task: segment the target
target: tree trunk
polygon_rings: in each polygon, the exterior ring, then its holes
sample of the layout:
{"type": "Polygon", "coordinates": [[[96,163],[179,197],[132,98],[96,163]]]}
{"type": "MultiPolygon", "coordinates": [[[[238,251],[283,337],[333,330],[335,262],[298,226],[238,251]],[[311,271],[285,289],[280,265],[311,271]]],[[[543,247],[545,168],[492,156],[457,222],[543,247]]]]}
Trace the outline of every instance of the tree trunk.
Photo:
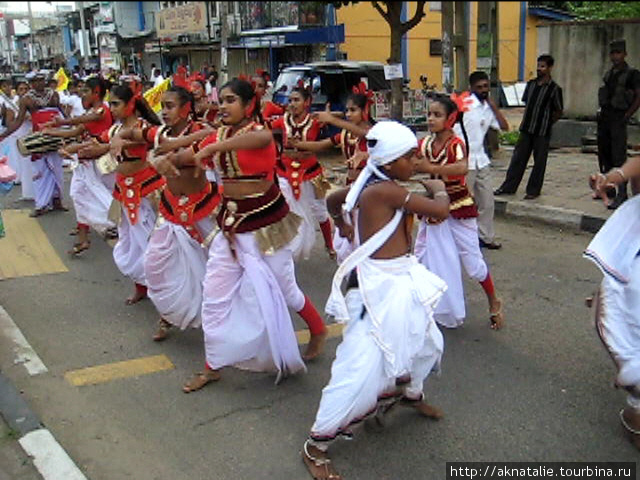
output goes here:
{"type": "MultiPolygon", "coordinates": [[[[402,27],[401,20],[402,2],[387,2],[389,13],[390,39],[390,56],[388,62],[390,64],[402,64],[402,27]]],[[[391,79],[391,118],[395,120],[402,121],[403,117],[403,79],[391,79]]],[[[403,72],[405,76],[408,72],[403,72]]]]}

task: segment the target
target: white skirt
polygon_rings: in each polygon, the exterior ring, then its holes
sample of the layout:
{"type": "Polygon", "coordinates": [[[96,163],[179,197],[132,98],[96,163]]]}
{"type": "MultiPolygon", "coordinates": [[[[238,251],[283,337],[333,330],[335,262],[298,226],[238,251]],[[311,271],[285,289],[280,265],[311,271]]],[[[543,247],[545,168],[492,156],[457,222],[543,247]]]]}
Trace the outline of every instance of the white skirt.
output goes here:
{"type": "Polygon", "coordinates": [[[36,209],[40,209],[52,206],[54,197],[62,199],[63,185],[63,172],[62,159],[58,153],[51,152],[46,154],[42,154],[40,158],[32,163],[35,171],[34,179],[35,205],[36,209]]]}
{"type": "MultiPolygon", "coordinates": [[[[162,219],[161,224],[154,229],[144,256],[144,271],[148,289],[148,295],[163,319],[182,330],[201,327],[202,285],[206,270],[207,252],[204,247],[191,237],[183,227],[162,219]]],[[[205,239],[213,229],[215,225],[209,217],[198,222],[197,227],[205,239]]]]}
{"type": "Polygon", "coordinates": [[[89,225],[102,234],[105,230],[115,225],[108,219],[108,212],[113,199],[112,194],[101,179],[101,175],[96,171],[95,162],[89,161],[90,162],[78,163],[73,172],[70,188],[70,195],[74,203],[77,221],[84,224],[89,225]]]}
{"type": "Polygon", "coordinates": [[[234,235],[234,242],[237,258],[233,259],[228,240],[222,234],[218,234],[211,244],[203,288],[202,321],[205,342],[206,360],[210,368],[217,369],[230,365],[255,371],[271,371],[279,373],[276,382],[283,376],[306,369],[300,355],[288,305],[298,311],[304,306],[304,295],[296,284],[291,250],[287,246],[268,256],[261,253],[252,233],[243,233],[234,235]]]}
{"type": "Polygon", "coordinates": [[[336,358],[332,366],[330,382],[323,390],[319,408],[311,432],[311,438],[318,441],[332,440],[338,435],[349,434],[349,427],[375,411],[378,402],[387,396],[396,394],[396,379],[410,377],[409,383],[405,385],[402,394],[411,399],[421,399],[424,380],[433,370],[438,370],[443,350],[443,337],[433,319],[433,308],[439,300],[446,287],[443,281],[429,272],[412,256],[405,256],[392,260],[366,260],[358,265],[359,289],[350,289],[345,298],[350,319],[343,334],[343,339],[336,352],[336,358]]]}
{"type": "Polygon", "coordinates": [[[31,156],[23,156],[20,152],[17,146],[17,140],[33,132],[31,121],[25,120],[21,126],[10,136],[5,139],[0,146],[3,150],[3,154],[7,156],[9,160],[9,165],[17,172],[17,181],[21,182],[21,199],[34,199],[35,194],[33,181],[34,173],[31,156]]]}
{"type": "Polygon", "coordinates": [[[118,226],[118,241],[113,250],[114,261],[122,274],[132,279],[135,283],[146,286],[144,267],[144,255],[152,232],[156,221],[156,214],[148,198],[143,198],[139,206],[138,221],[135,225],[131,224],[125,208],[121,206],[122,212],[121,222],[118,226]]]}

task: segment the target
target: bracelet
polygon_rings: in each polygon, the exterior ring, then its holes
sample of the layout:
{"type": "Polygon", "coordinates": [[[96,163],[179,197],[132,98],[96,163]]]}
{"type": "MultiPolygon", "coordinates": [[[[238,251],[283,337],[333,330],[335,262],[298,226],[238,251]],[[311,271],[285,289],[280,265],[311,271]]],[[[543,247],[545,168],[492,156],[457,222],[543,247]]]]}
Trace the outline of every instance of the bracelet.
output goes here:
{"type": "Polygon", "coordinates": [[[342,219],[343,217],[342,213],[338,214],[335,215],[330,213],[330,217],[334,219],[342,219]]]}
{"type": "Polygon", "coordinates": [[[440,196],[445,197],[449,197],[448,193],[445,191],[441,191],[434,193],[434,198],[440,196]]]}
{"type": "Polygon", "coordinates": [[[627,181],[628,180],[627,176],[626,176],[621,168],[615,168],[615,170],[614,171],[619,174],[623,181],[627,181]]]}
{"type": "Polygon", "coordinates": [[[402,205],[402,209],[404,210],[409,201],[412,194],[411,192],[408,192],[402,205]]]}

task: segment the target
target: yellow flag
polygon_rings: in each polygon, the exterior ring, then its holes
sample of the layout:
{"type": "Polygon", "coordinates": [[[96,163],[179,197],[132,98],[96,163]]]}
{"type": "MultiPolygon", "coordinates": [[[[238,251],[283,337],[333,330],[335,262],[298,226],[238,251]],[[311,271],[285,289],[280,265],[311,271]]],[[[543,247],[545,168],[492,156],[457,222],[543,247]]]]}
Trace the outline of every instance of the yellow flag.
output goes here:
{"type": "Polygon", "coordinates": [[[66,74],[63,68],[61,66],[54,76],[54,80],[55,78],[57,80],[57,84],[56,91],[62,91],[66,90],[69,82],[69,79],[66,74]]]}
{"type": "Polygon", "coordinates": [[[154,112],[158,113],[161,109],[161,101],[162,95],[170,86],[171,80],[172,79],[168,78],[158,85],[146,91],[143,95],[145,99],[154,112]]]}

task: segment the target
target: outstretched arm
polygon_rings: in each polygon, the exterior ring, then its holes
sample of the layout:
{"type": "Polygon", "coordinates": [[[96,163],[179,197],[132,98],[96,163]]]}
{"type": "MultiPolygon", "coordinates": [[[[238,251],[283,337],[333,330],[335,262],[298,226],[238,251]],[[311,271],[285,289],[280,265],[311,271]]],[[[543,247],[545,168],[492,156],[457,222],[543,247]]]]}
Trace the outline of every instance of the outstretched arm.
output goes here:
{"type": "Polygon", "coordinates": [[[364,127],[359,126],[335,116],[331,112],[326,111],[322,112],[316,112],[311,114],[312,118],[313,118],[322,123],[330,124],[338,128],[347,130],[358,137],[363,137],[367,134],[371,127],[370,126],[364,127]]]}
{"type": "Polygon", "coordinates": [[[213,129],[209,128],[205,128],[189,135],[170,139],[163,139],[159,146],[155,149],[155,153],[162,155],[172,151],[176,151],[182,148],[188,147],[194,143],[199,142],[212,133],[213,129]]]}
{"type": "Polygon", "coordinates": [[[331,148],[333,144],[330,138],[327,138],[322,140],[316,141],[302,141],[295,139],[289,139],[289,146],[295,148],[299,150],[303,150],[311,152],[317,152],[331,148]]]}

